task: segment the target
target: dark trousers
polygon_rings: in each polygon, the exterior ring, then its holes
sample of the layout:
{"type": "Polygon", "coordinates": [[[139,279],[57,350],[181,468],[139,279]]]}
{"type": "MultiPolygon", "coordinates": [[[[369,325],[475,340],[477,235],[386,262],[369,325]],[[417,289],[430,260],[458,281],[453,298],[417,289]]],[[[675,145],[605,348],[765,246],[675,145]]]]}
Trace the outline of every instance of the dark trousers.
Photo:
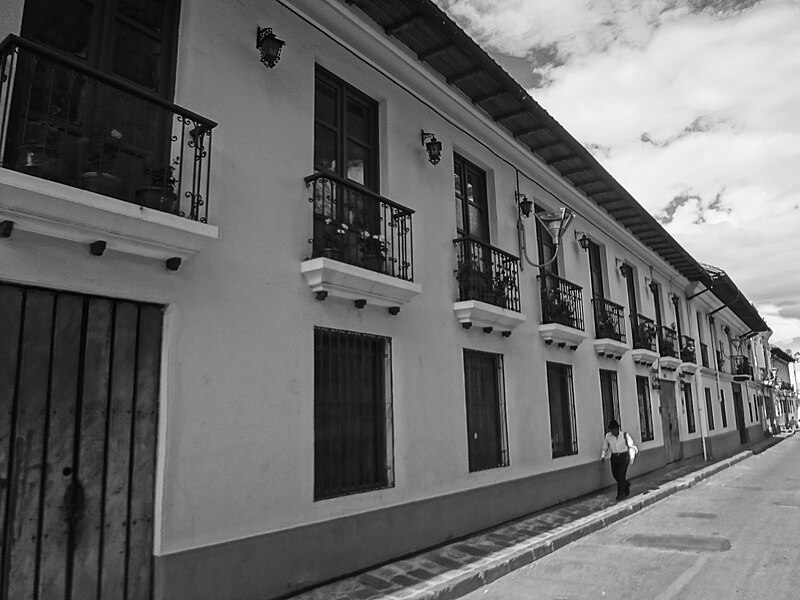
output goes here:
{"type": "Polygon", "coordinates": [[[628,488],[628,483],[626,479],[627,471],[629,463],[629,456],[627,452],[621,453],[612,453],[611,458],[611,468],[612,474],[617,483],[617,499],[622,499],[626,496],[626,492],[628,488]]]}

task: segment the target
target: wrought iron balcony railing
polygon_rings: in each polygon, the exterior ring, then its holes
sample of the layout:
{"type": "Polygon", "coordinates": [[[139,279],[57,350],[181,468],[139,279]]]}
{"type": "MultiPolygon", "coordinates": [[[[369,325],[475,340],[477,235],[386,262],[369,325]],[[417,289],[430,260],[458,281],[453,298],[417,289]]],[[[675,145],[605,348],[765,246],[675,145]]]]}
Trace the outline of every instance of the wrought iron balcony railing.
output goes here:
{"type": "Polygon", "coordinates": [[[631,321],[633,337],[633,349],[643,349],[657,352],[656,340],[657,334],[657,326],[653,320],[640,314],[631,315],[631,321]]]}
{"type": "Polygon", "coordinates": [[[582,288],[575,284],[550,273],[543,272],[538,276],[542,306],[542,324],[556,323],[580,330],[584,330],[584,320],[582,296],[582,288]]]}
{"type": "Polygon", "coordinates": [[[385,198],[361,185],[328,172],[319,172],[305,178],[306,185],[312,190],[309,200],[313,207],[313,223],[312,254],[314,258],[325,257],[408,281],[413,281],[412,234],[412,215],[414,211],[385,198]]]}
{"type": "Polygon", "coordinates": [[[708,345],[702,342],[700,344],[701,363],[703,367],[710,368],[708,349],[708,345]]]}
{"type": "Polygon", "coordinates": [[[790,392],[794,392],[794,386],[788,381],[780,381],[779,385],[779,389],[790,392]]]}
{"type": "Polygon", "coordinates": [[[696,356],[695,341],[692,337],[685,335],[680,335],[680,359],[686,363],[696,363],[696,356]]]}
{"type": "Polygon", "coordinates": [[[596,298],[592,300],[595,328],[595,334],[597,339],[601,339],[605,338],[614,340],[625,343],[626,339],[624,315],[624,307],[604,298],[596,298]]]}
{"type": "Polygon", "coordinates": [[[519,258],[488,244],[465,237],[453,240],[457,250],[458,267],[456,273],[458,285],[458,301],[476,300],[518,312],[520,311],[519,279],[519,258]]]}
{"type": "Polygon", "coordinates": [[[753,377],[753,370],[748,357],[744,355],[730,355],[731,363],[731,374],[736,375],[745,375],[753,377]]]}
{"type": "Polygon", "coordinates": [[[0,144],[3,167],[198,221],[208,222],[209,183],[211,135],[216,123],[124,81],[92,68],[83,62],[11,34],[0,45],[0,144]]]}
{"type": "Polygon", "coordinates": [[[678,358],[677,337],[677,333],[675,329],[665,326],[661,326],[658,337],[659,353],[662,357],[664,356],[678,358]]]}

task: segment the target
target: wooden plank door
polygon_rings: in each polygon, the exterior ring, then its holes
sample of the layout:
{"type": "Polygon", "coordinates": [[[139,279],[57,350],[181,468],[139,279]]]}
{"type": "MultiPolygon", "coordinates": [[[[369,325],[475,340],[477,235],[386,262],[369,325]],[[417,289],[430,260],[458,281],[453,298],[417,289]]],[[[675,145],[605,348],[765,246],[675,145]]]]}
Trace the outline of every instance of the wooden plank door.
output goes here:
{"type": "Polygon", "coordinates": [[[746,426],[744,414],[743,399],[740,384],[732,384],[735,416],[737,428],[740,438],[740,443],[744,444],[748,442],[749,438],[746,426]]]}
{"type": "Polygon", "coordinates": [[[0,599],[5,600],[117,598],[134,600],[151,598],[152,527],[162,310],[159,306],[0,284],[0,330],[7,334],[0,350],[0,519],[0,599]]]}
{"type": "Polygon", "coordinates": [[[666,458],[667,463],[673,462],[682,458],[682,449],[680,441],[680,436],[676,397],[675,390],[675,382],[665,380],[661,380],[661,388],[660,397],[661,403],[660,410],[662,422],[662,428],[666,458]]]}

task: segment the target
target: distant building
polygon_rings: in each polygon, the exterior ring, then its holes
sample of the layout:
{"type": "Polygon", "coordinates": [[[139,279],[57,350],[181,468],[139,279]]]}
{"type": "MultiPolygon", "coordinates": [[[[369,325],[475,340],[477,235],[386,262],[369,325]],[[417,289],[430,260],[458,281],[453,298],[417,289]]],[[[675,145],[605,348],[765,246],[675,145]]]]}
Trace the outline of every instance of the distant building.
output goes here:
{"type": "Polygon", "coordinates": [[[430,0],[305,0],[150,2],[8,0],[1,15],[0,88],[0,399],[0,468],[4,469],[1,597],[273,599],[494,525],[610,485],[609,469],[597,460],[606,423],[616,417],[642,448],[633,475],[694,455],[720,455],[762,438],[778,413],[769,399],[769,327],[723,270],[699,263],[570,135],[430,0]],[[257,27],[265,49],[264,63],[256,46],[257,27]],[[546,229],[565,225],[561,239],[546,229]]]}
{"type": "Polygon", "coordinates": [[[788,352],[775,346],[771,346],[770,351],[772,360],[771,387],[772,396],[775,408],[775,414],[777,426],[787,428],[791,426],[793,420],[797,423],[798,411],[797,393],[794,380],[795,358],[788,352]]]}

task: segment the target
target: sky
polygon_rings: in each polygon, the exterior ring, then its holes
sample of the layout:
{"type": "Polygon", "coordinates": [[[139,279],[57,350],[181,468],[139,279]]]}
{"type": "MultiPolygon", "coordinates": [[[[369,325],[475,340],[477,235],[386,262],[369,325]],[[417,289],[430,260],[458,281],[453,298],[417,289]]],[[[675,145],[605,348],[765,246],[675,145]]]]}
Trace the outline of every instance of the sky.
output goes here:
{"type": "Polygon", "coordinates": [[[771,344],[800,352],[800,75],[800,0],[434,0],[487,51],[631,193],[697,261],[725,270],[773,330],[771,344]]]}

